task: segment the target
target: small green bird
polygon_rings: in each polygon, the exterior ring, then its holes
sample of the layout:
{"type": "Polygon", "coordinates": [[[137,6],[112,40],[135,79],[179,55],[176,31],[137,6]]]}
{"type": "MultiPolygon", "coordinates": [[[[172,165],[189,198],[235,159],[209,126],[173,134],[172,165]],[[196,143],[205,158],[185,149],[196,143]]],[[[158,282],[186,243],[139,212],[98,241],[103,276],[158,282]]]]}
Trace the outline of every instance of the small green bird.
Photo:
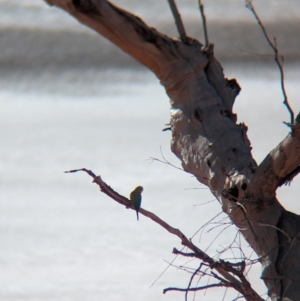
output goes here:
{"type": "Polygon", "coordinates": [[[139,220],[139,217],[138,212],[140,208],[141,204],[142,198],[141,194],[143,190],[143,187],[141,186],[137,186],[130,194],[130,199],[136,211],[137,216],[137,220],[139,220]]]}

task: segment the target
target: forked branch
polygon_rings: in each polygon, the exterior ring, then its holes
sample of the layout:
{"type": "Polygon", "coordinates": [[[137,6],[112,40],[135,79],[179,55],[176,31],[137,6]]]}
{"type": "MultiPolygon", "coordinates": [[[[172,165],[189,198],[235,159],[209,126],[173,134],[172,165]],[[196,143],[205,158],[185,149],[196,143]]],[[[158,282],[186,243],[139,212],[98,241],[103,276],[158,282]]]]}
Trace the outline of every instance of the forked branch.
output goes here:
{"type": "MultiPolygon", "coordinates": [[[[216,261],[192,243],[192,241],[185,236],[179,229],[174,228],[154,214],[144,209],[140,208],[139,213],[151,219],[164,228],[170,233],[177,236],[181,241],[181,243],[192,251],[191,256],[200,259],[210,267],[210,269],[217,271],[222,277],[217,276],[212,271],[212,275],[217,279],[221,281],[221,284],[215,284],[214,286],[223,286],[232,287],[244,296],[247,301],[264,301],[252,288],[250,284],[246,279],[240,269],[236,269],[230,262],[226,262],[222,260],[216,261]]],[[[74,173],[80,171],[84,171],[93,178],[93,183],[95,183],[99,186],[100,190],[114,200],[127,208],[135,209],[129,199],[119,194],[103,181],[101,177],[95,175],[92,171],[85,168],[67,171],[65,173],[74,173]]],[[[188,290],[196,290],[191,288],[188,290]]],[[[201,288],[197,288],[199,291],[201,288]]]]}

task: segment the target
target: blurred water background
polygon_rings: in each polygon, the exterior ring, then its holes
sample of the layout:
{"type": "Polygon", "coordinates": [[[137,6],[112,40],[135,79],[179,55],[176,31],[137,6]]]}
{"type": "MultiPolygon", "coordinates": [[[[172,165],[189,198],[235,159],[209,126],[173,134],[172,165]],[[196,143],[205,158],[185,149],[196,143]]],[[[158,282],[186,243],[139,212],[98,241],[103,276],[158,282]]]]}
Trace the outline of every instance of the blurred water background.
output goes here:
{"type": "MultiPolygon", "coordinates": [[[[180,229],[198,245],[212,256],[232,242],[237,230],[231,226],[210,246],[222,227],[200,235],[197,230],[220,212],[220,207],[209,192],[189,175],[170,166],[148,159],[152,157],[162,159],[162,155],[178,167],[179,163],[169,149],[170,133],[160,131],[169,120],[169,102],[163,88],[152,74],[114,46],[58,9],[48,6],[41,0],[0,0],[0,206],[0,301],[36,301],[153,300],[183,300],[184,295],[180,293],[162,293],[163,288],[170,286],[187,287],[191,274],[172,266],[151,286],[173,259],[172,247],[180,248],[180,241],[144,217],[137,223],[134,211],[126,210],[101,193],[86,174],[63,174],[64,170],[83,167],[90,168],[121,194],[128,195],[136,185],[144,185],[142,207],[153,212],[175,227],[180,229]]],[[[278,72],[268,47],[254,18],[240,0],[204,1],[210,40],[215,43],[215,52],[222,64],[227,77],[235,77],[243,88],[234,106],[239,122],[247,123],[255,157],[258,162],[287,135],[289,129],[281,123],[290,119],[282,101],[278,72]]],[[[276,36],[281,53],[285,56],[285,68],[286,84],[290,102],[296,113],[299,109],[300,6],[298,0],[258,0],[254,3],[271,36],[276,36]]],[[[177,36],[167,1],[152,1],[120,0],[113,2],[141,16],[147,23],[172,36],[177,36]]],[[[177,0],[178,4],[189,35],[203,40],[197,0],[177,0]]],[[[282,187],[277,195],[285,208],[299,213],[299,179],[295,179],[289,187],[282,187]]],[[[225,290],[218,289],[196,294],[195,300],[222,300],[225,290]]],[[[259,278],[260,268],[257,264],[252,269],[253,284],[262,294],[266,291],[259,278]]],[[[198,263],[176,258],[174,265],[195,268],[198,263]]],[[[237,294],[228,290],[224,300],[232,300],[237,294]]],[[[220,215],[214,221],[216,226],[224,216],[220,215]]],[[[239,255],[227,253],[226,258],[239,255]]],[[[252,251],[245,245],[247,255],[252,251]]]]}

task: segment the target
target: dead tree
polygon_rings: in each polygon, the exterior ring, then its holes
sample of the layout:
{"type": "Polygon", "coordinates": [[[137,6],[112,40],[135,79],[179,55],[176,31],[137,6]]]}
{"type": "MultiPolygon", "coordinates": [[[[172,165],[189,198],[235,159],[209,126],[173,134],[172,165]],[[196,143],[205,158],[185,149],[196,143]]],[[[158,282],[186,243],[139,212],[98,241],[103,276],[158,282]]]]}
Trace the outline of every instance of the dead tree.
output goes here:
{"type": "MultiPolygon", "coordinates": [[[[279,186],[292,180],[299,172],[300,156],[300,114],[294,120],[291,109],[291,121],[288,125],[290,132],[265,158],[258,166],[251,154],[251,146],[247,134],[247,127],[244,123],[236,124],[237,119],[232,110],[235,99],[241,89],[235,79],[226,79],[220,64],[214,56],[212,44],[204,45],[195,39],[187,36],[181,30],[181,39],[171,38],[146,25],[140,18],[104,0],[45,0],[51,5],[57,6],[67,11],[82,23],[95,30],[152,71],[159,79],[170,99],[171,110],[170,127],[172,132],[171,149],[179,159],[185,171],[195,176],[199,182],[205,184],[219,201],[223,211],[227,214],[259,257],[262,265],[262,277],[268,289],[268,294],[272,300],[298,300],[300,295],[300,263],[298,256],[300,249],[298,237],[300,233],[300,217],[284,209],[276,197],[276,191],[279,186]]],[[[252,289],[248,282],[244,281],[237,272],[243,269],[232,266],[228,263],[212,261],[208,263],[212,269],[217,268],[217,278],[223,286],[232,285],[248,300],[262,300],[252,289]]],[[[98,177],[90,173],[98,185],[113,198],[125,201],[122,205],[128,205],[127,201],[112,190],[98,177]]],[[[202,251],[190,245],[194,255],[197,257],[202,251]]],[[[177,233],[186,246],[189,242],[182,233],[177,233]]],[[[142,214],[148,213],[142,210],[142,214]]]]}

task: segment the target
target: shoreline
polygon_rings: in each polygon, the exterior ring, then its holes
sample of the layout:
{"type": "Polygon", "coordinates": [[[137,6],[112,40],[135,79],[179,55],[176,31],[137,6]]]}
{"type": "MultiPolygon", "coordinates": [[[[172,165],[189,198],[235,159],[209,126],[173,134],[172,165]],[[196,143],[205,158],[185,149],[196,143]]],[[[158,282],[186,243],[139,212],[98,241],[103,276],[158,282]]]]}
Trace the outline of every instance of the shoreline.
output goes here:
{"type": "MultiPolygon", "coordinates": [[[[91,31],[83,32],[73,32],[69,30],[60,31],[39,29],[24,29],[16,27],[0,28],[0,33],[1,37],[0,42],[1,53],[0,60],[0,68],[9,69],[28,69],[43,68],[49,64],[58,68],[87,68],[92,67],[101,68],[141,68],[137,62],[101,36],[91,31]]],[[[223,23],[213,22],[208,28],[210,41],[215,44],[215,56],[222,63],[245,63],[249,62],[254,63],[267,64],[273,61],[272,51],[265,40],[260,29],[256,23],[240,23],[236,25],[231,23],[223,23]]],[[[271,37],[276,36],[279,50],[284,57],[286,65],[300,62],[300,39],[295,38],[295,32],[300,32],[299,23],[293,22],[286,22],[282,23],[267,23],[266,27],[271,37]]],[[[202,29],[188,24],[187,29],[193,26],[193,30],[188,30],[189,35],[197,37],[197,33],[202,29]]],[[[164,32],[168,32],[175,26],[172,24],[163,24],[164,32]]]]}

